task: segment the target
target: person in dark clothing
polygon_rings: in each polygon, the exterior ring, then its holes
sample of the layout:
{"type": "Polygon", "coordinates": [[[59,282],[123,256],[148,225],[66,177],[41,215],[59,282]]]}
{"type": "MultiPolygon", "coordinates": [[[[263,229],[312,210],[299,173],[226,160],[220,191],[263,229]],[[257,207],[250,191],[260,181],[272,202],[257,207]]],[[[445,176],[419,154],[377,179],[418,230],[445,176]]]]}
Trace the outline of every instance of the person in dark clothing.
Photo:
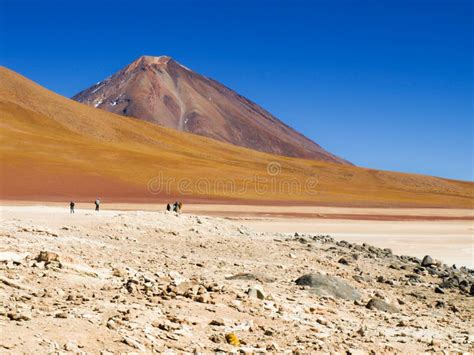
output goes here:
{"type": "Polygon", "coordinates": [[[173,211],[177,213],[180,213],[182,208],[182,203],[177,201],[173,204],[173,211]]]}
{"type": "Polygon", "coordinates": [[[167,207],[167,211],[171,211],[171,206],[168,202],[167,207]]]}
{"type": "Polygon", "coordinates": [[[70,212],[71,214],[75,213],[74,207],[75,209],[75,203],[72,201],[70,201],[70,212]]]}
{"type": "Polygon", "coordinates": [[[95,211],[99,211],[100,205],[100,201],[101,200],[97,199],[95,201],[95,211]]]}

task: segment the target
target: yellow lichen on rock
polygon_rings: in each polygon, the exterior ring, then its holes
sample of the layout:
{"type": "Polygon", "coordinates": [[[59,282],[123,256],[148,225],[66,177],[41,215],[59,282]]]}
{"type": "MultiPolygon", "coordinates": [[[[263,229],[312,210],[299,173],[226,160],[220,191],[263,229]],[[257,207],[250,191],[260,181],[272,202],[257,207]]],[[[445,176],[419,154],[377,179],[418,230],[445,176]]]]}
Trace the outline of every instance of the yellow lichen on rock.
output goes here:
{"type": "Polygon", "coordinates": [[[240,346],[240,342],[236,334],[234,333],[229,333],[225,336],[227,343],[228,343],[235,346],[240,346]]]}

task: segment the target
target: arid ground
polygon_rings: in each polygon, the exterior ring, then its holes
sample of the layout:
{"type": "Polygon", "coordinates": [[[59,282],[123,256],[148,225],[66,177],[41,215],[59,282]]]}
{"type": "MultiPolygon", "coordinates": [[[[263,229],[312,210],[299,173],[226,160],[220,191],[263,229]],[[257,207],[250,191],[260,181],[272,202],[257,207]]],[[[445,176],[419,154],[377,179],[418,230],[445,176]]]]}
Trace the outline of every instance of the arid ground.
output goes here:
{"type": "Polygon", "coordinates": [[[181,352],[270,352],[327,353],[331,351],[354,354],[376,353],[465,352],[473,351],[474,278],[471,270],[461,267],[454,268],[442,262],[468,263],[462,248],[472,248],[472,213],[464,210],[370,210],[297,207],[270,208],[246,206],[191,205],[183,214],[165,212],[162,205],[103,205],[106,209],[96,213],[90,204],[78,204],[76,214],[70,214],[66,205],[25,204],[20,205],[5,204],[1,207],[0,286],[0,353],[149,353],[170,350],[181,352]],[[319,218],[281,217],[286,213],[297,214],[301,208],[306,213],[320,213],[319,218]],[[430,220],[394,221],[392,217],[401,215],[430,220]],[[385,216],[389,221],[360,219],[361,215],[385,216]],[[443,217],[460,217],[460,220],[432,220],[443,217]],[[405,255],[423,256],[429,252],[433,258],[417,258],[405,255]],[[324,216],[331,214],[344,215],[345,219],[324,216]],[[393,246],[393,250],[376,246],[393,246]],[[356,244],[355,240],[371,244],[356,244]]]}
{"type": "Polygon", "coordinates": [[[427,254],[433,255],[446,263],[474,267],[474,210],[462,209],[433,209],[361,208],[327,207],[289,206],[249,206],[215,205],[193,205],[188,208],[193,213],[215,216],[225,216],[234,219],[248,227],[260,232],[304,233],[317,234],[329,234],[337,240],[346,240],[350,242],[367,243],[380,247],[393,249],[394,253],[415,256],[421,258],[427,254]]]}
{"type": "MultiPolygon", "coordinates": [[[[428,253],[450,265],[454,264],[474,268],[474,210],[467,209],[417,208],[370,208],[291,206],[268,206],[194,203],[185,205],[184,213],[197,215],[227,218],[259,232],[328,234],[338,240],[361,243],[369,243],[379,247],[390,248],[396,253],[422,257],[428,253]]],[[[104,204],[103,209],[114,209],[126,211],[164,211],[164,204],[116,203],[104,204]]],[[[20,206],[43,205],[67,208],[67,203],[20,201],[2,201],[3,206],[20,206]]],[[[77,209],[92,209],[92,203],[77,203],[77,209]]]]}

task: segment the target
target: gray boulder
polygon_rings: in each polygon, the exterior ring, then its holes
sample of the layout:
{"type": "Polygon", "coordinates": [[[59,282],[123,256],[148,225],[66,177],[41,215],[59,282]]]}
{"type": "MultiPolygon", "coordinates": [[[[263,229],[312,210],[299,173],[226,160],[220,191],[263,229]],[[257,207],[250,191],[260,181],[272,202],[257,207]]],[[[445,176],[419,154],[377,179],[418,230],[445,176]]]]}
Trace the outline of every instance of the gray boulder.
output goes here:
{"type": "Polygon", "coordinates": [[[431,256],[427,255],[422,259],[421,266],[426,267],[430,266],[435,264],[435,262],[433,258],[431,256]]]}
{"type": "Polygon", "coordinates": [[[398,308],[378,298],[373,298],[367,303],[366,308],[373,310],[377,310],[390,313],[397,313],[399,312],[398,308]]]}
{"type": "Polygon", "coordinates": [[[342,279],[334,276],[329,275],[325,275],[318,273],[308,274],[302,276],[295,281],[297,285],[304,286],[310,286],[312,292],[320,296],[331,296],[348,300],[356,300],[361,298],[360,293],[353,287],[342,279]]]}

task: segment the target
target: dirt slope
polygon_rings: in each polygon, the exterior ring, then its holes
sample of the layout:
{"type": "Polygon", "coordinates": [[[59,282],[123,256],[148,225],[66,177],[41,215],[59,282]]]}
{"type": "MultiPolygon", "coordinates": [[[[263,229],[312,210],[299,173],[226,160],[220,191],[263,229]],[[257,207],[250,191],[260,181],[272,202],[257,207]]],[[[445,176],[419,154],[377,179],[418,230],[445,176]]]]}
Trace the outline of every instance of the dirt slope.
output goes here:
{"type": "Polygon", "coordinates": [[[1,172],[0,197],[4,199],[59,200],[67,199],[84,200],[99,197],[106,200],[125,201],[154,201],[173,198],[179,194],[181,200],[213,200],[254,201],[261,203],[292,203],[367,206],[424,206],[473,207],[473,183],[426,176],[373,170],[346,165],[276,156],[227,144],[89,107],[56,94],[5,68],[0,68],[0,144],[1,172]]]}

